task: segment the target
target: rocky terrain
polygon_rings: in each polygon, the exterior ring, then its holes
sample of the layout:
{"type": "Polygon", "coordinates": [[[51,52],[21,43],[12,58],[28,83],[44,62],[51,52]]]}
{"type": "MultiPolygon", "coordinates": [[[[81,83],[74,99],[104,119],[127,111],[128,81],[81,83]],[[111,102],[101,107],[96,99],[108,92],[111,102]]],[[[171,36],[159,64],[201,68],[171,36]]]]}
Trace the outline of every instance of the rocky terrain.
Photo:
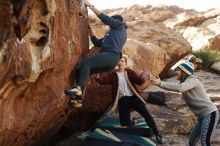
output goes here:
{"type": "Polygon", "coordinates": [[[49,135],[55,133],[67,118],[65,111],[66,105],[66,100],[63,94],[63,90],[71,85],[70,75],[76,65],[82,56],[88,52],[88,42],[89,42],[87,26],[89,21],[85,18],[87,11],[79,9],[79,1],[74,0],[68,1],[56,0],[58,1],[49,0],[27,1],[23,0],[19,1],[1,1],[0,2],[0,146],[16,146],[31,145],[42,139],[47,139],[49,135]]]}
{"type": "MultiPolygon", "coordinates": [[[[92,77],[88,83],[87,91],[82,110],[78,110],[71,108],[67,108],[67,100],[63,93],[64,89],[74,86],[75,79],[74,74],[78,64],[86,57],[89,52],[88,21],[90,21],[95,32],[98,36],[102,36],[106,28],[96,19],[88,17],[85,7],[80,7],[80,0],[63,1],[59,0],[55,1],[49,0],[27,1],[24,0],[20,1],[0,1],[0,146],[48,145],[52,143],[59,145],[64,145],[73,144],[72,138],[62,141],[72,134],[86,129],[98,118],[100,114],[111,101],[109,87],[100,87],[92,77]]],[[[193,10],[187,10],[174,6],[165,6],[153,7],[149,5],[145,7],[135,5],[129,8],[106,10],[105,12],[111,15],[115,13],[123,15],[127,21],[128,29],[128,40],[123,50],[129,57],[129,67],[139,71],[151,71],[155,76],[161,73],[164,74],[179,60],[191,52],[192,48],[199,49],[210,45],[215,51],[219,49],[219,10],[211,10],[207,12],[197,12],[193,10]],[[202,44],[196,45],[200,39],[204,40],[202,44]]],[[[176,93],[167,93],[168,104],[175,108],[175,111],[151,105],[147,105],[149,109],[153,114],[166,140],[168,145],[184,145],[187,141],[187,135],[194,122],[194,118],[186,108],[176,93]],[[171,123],[167,118],[174,120],[171,123]]],[[[219,75],[212,74],[204,72],[198,74],[207,86],[208,93],[212,93],[211,97],[218,102],[219,92],[218,94],[219,75]]],[[[218,137],[214,140],[218,144],[218,137]]],[[[74,138],[76,135],[70,136],[74,138]]],[[[95,48],[90,51],[93,52],[95,48]]]]}
{"type": "MultiPolygon", "coordinates": [[[[220,52],[220,29],[219,25],[220,21],[220,9],[211,9],[207,11],[203,12],[198,12],[194,10],[190,9],[189,10],[185,10],[177,6],[170,6],[162,5],[155,7],[150,5],[144,6],[134,5],[127,8],[122,8],[105,10],[106,13],[110,15],[119,14],[124,17],[126,23],[130,24],[131,23],[136,23],[140,21],[142,22],[142,25],[147,27],[148,23],[152,23],[161,24],[179,33],[189,42],[192,47],[192,51],[198,51],[207,48],[220,52]]],[[[90,21],[96,28],[101,26],[101,22],[94,16],[90,16],[90,21]]],[[[217,74],[220,71],[219,62],[211,67],[217,74]]],[[[148,33],[149,32],[143,31],[140,34],[148,33]]],[[[165,67],[164,73],[167,69],[165,67]]]]}
{"type": "MultiPolygon", "coordinates": [[[[196,121],[196,118],[185,104],[184,100],[181,97],[180,93],[173,92],[165,90],[151,84],[143,93],[143,97],[147,98],[149,92],[160,91],[164,92],[166,97],[166,102],[169,108],[151,104],[146,104],[147,108],[152,114],[156,122],[159,129],[163,136],[165,143],[163,146],[186,146],[188,143],[188,139],[189,133],[191,129],[194,125],[196,121]]],[[[208,72],[203,71],[199,71],[195,73],[198,78],[204,85],[207,91],[207,94],[211,97],[212,101],[216,104],[220,111],[220,75],[208,72]]],[[[76,138],[81,133],[77,133],[69,138],[57,144],[57,146],[62,146],[71,145],[80,146],[81,142],[80,140],[76,138]]],[[[219,138],[220,130],[220,121],[215,131],[211,141],[212,146],[220,146],[220,136],[219,138]]],[[[172,77],[165,80],[168,82],[177,82],[176,78],[172,77]]],[[[133,112],[131,117],[140,117],[139,113],[133,112]]],[[[155,141],[155,137],[151,137],[152,140],[155,141]]]]}
{"type": "MultiPolygon", "coordinates": [[[[135,5],[127,8],[122,8],[106,10],[105,12],[110,15],[119,14],[125,18],[125,22],[138,21],[142,20],[149,22],[162,23],[166,26],[182,34],[185,39],[190,43],[193,49],[198,50],[207,47],[211,47],[211,48],[220,51],[219,44],[220,24],[220,9],[211,9],[205,12],[198,12],[192,9],[188,10],[183,9],[177,6],[170,6],[162,5],[155,7],[150,5],[144,6],[135,5]]],[[[94,20],[92,22],[98,22],[94,20]]]]}

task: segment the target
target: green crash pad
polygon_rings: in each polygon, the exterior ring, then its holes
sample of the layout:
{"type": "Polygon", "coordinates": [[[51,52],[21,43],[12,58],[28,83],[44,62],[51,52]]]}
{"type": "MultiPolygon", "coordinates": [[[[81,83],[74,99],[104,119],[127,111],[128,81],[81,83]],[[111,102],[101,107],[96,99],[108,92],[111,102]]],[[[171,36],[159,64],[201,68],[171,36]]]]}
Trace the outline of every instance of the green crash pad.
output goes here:
{"type": "Polygon", "coordinates": [[[136,124],[130,127],[121,127],[120,124],[119,119],[115,118],[108,117],[104,117],[99,123],[96,127],[88,136],[84,141],[82,145],[83,146],[100,146],[98,145],[105,146],[156,146],[156,144],[150,139],[146,137],[150,136],[152,136],[152,130],[147,126],[145,122],[141,121],[136,121],[136,124]],[[145,136],[143,135],[147,135],[149,136],[145,136]]]}

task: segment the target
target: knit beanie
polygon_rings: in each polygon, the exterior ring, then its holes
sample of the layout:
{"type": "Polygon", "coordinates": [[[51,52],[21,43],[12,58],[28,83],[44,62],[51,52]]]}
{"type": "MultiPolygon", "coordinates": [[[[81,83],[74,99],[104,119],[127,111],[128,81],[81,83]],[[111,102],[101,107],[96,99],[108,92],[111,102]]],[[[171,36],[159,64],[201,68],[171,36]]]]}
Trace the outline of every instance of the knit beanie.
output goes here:
{"type": "Polygon", "coordinates": [[[194,67],[193,63],[187,60],[184,60],[184,61],[180,63],[177,67],[179,68],[187,74],[190,75],[192,75],[194,71],[194,67]]]}

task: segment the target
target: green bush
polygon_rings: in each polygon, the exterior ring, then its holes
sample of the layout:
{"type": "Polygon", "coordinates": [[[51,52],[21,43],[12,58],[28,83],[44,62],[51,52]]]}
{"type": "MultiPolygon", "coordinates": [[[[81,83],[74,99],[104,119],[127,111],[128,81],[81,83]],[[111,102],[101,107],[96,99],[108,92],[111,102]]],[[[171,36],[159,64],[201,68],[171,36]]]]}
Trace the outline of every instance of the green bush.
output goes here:
{"type": "Polygon", "coordinates": [[[204,48],[206,49],[202,49],[198,51],[193,51],[193,55],[194,55],[198,58],[202,59],[203,62],[202,67],[203,65],[203,69],[208,70],[209,70],[212,64],[220,61],[220,52],[212,50],[209,48],[204,48]]]}

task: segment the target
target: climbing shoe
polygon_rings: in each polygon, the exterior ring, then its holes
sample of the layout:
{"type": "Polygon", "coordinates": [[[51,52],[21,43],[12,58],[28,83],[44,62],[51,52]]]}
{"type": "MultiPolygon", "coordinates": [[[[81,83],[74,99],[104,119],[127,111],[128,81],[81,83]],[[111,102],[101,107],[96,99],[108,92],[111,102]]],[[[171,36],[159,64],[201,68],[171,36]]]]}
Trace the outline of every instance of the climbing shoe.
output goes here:
{"type": "Polygon", "coordinates": [[[161,135],[156,135],[156,142],[159,144],[163,144],[164,142],[164,141],[161,135]]]}
{"type": "Polygon", "coordinates": [[[82,100],[72,99],[70,99],[68,103],[70,106],[77,108],[81,108],[82,106],[82,100]]]}
{"type": "Polygon", "coordinates": [[[87,132],[83,132],[79,135],[76,137],[79,139],[82,141],[83,141],[92,133],[89,131],[85,131],[87,132]]]}
{"type": "Polygon", "coordinates": [[[73,89],[66,90],[64,91],[65,95],[70,96],[75,96],[73,95],[80,97],[82,96],[82,91],[81,90],[77,88],[73,88],[73,89]]]}

